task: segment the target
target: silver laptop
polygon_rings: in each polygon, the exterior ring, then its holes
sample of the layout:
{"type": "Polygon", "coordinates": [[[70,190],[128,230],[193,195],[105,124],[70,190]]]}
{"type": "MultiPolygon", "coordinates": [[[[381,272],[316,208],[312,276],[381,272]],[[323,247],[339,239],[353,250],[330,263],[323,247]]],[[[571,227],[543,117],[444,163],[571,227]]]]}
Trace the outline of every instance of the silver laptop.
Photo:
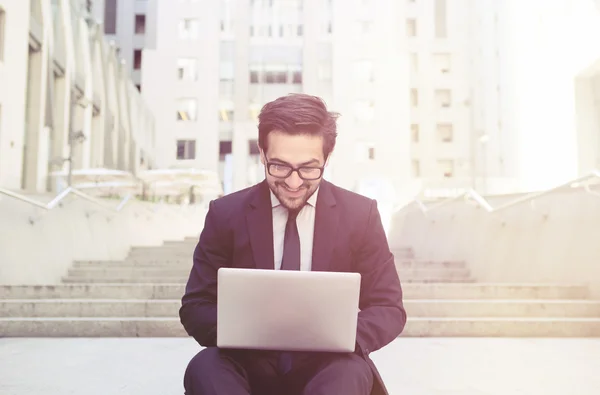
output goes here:
{"type": "Polygon", "coordinates": [[[218,272],[217,335],[217,346],[223,348],[257,349],[264,350],[333,352],[352,352],[355,348],[361,276],[357,273],[319,272],[276,270],[220,268],[218,272]]]}

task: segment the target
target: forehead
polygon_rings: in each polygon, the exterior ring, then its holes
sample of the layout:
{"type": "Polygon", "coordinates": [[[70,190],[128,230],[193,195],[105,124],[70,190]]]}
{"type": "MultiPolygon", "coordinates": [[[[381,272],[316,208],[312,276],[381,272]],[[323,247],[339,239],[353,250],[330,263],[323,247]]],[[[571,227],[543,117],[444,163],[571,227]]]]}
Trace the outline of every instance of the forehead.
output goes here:
{"type": "Polygon", "coordinates": [[[293,164],[304,163],[315,159],[320,162],[324,162],[323,151],[323,137],[319,136],[304,134],[292,135],[277,131],[273,131],[267,136],[268,144],[268,149],[267,156],[270,160],[275,158],[293,164]]]}

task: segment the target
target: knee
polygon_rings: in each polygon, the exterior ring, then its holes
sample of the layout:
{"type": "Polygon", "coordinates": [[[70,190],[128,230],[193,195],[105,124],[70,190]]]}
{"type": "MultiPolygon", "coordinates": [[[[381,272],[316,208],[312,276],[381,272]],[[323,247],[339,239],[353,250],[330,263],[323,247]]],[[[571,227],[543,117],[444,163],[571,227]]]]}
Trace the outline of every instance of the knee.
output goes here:
{"type": "Polygon", "coordinates": [[[347,363],[345,367],[345,372],[348,377],[365,378],[372,378],[372,371],[370,366],[367,361],[363,358],[354,354],[349,356],[347,363]]]}
{"type": "Polygon", "coordinates": [[[202,350],[192,358],[187,367],[185,374],[186,379],[190,377],[197,377],[202,375],[211,374],[211,372],[214,368],[218,360],[219,356],[219,350],[214,347],[210,347],[202,350]]]}
{"type": "Polygon", "coordinates": [[[372,388],[374,376],[371,367],[365,359],[356,355],[350,355],[341,362],[339,372],[341,377],[353,388],[360,393],[370,393],[372,388]]]}

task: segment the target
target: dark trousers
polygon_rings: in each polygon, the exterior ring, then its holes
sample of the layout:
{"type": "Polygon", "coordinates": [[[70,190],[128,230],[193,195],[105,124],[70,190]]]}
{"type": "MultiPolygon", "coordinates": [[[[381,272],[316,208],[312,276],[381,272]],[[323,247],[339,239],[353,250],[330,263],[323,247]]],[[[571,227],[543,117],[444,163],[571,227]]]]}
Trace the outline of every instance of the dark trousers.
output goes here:
{"type": "Polygon", "coordinates": [[[185,372],[184,385],[186,395],[356,395],[369,395],[373,386],[373,373],[365,360],[356,354],[336,353],[291,353],[292,359],[291,369],[283,368],[279,352],[240,350],[226,350],[210,347],[203,350],[192,359],[185,372]]]}

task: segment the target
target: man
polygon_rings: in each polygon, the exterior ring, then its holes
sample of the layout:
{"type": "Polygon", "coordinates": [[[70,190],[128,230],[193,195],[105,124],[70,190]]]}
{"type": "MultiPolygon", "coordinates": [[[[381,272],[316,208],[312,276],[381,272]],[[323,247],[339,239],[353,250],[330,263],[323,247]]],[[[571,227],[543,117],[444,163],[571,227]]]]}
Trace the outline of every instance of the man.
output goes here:
{"type": "Polygon", "coordinates": [[[194,253],[194,261],[180,311],[181,321],[187,332],[206,348],[192,359],[185,373],[184,384],[187,395],[296,394],[319,395],[376,395],[388,393],[368,354],[388,344],[402,332],[406,319],[400,283],[375,201],[340,188],[322,179],[324,168],[336,142],[336,114],[329,112],[319,98],[302,94],[292,94],[264,105],[259,116],[259,144],[261,161],[265,166],[265,181],[247,189],[225,196],[210,203],[203,230],[194,253]],[[222,267],[350,272],[361,273],[361,284],[356,348],[354,353],[282,353],[270,351],[228,350],[216,348],[217,301],[217,270],[222,267]]]}

